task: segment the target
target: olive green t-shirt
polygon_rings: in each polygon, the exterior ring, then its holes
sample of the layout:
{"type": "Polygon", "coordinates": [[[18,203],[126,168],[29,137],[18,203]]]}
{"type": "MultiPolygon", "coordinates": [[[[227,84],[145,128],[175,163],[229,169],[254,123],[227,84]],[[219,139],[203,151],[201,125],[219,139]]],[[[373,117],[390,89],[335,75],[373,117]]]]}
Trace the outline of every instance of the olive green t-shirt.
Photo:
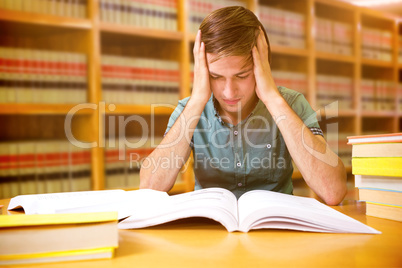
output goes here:
{"type": "MultiPolygon", "coordinates": [[[[282,135],[265,105],[260,100],[249,116],[235,126],[224,122],[215,108],[213,95],[211,96],[202,113],[196,128],[190,145],[193,151],[194,161],[195,190],[212,187],[219,187],[227,189],[234,193],[238,199],[244,193],[251,190],[260,189],[292,194],[293,190],[292,178],[293,168],[290,155],[282,135]]],[[[284,87],[277,87],[280,93],[290,106],[312,132],[317,135],[323,135],[316,118],[316,114],[302,94],[284,87]]],[[[167,133],[183,110],[189,98],[178,101],[178,105],[170,117],[166,132],[167,133]]]]}

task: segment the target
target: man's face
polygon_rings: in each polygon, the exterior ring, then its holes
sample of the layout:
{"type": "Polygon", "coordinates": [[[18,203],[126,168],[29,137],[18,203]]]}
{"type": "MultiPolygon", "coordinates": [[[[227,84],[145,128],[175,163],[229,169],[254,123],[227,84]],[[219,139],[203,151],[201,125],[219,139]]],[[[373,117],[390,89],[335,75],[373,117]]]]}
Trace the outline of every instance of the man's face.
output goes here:
{"type": "Polygon", "coordinates": [[[242,118],[236,118],[240,120],[252,112],[258,100],[258,98],[255,92],[255,86],[256,84],[253,69],[253,64],[250,64],[244,67],[244,61],[245,57],[239,56],[231,56],[223,58],[211,63],[215,56],[215,54],[207,53],[208,69],[209,67],[211,89],[215,97],[219,104],[219,109],[222,116],[228,116],[234,119],[239,113],[242,118]]]}

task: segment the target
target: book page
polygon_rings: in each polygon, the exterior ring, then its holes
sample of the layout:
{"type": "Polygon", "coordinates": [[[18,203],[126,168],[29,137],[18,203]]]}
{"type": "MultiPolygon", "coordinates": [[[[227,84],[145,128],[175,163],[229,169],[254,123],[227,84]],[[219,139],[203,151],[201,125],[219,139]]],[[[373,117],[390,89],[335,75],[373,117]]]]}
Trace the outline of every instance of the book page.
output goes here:
{"type": "Polygon", "coordinates": [[[133,204],[131,214],[133,215],[122,221],[118,225],[120,229],[128,229],[148,227],[184,218],[195,217],[204,217],[212,219],[221,223],[228,231],[232,231],[236,230],[238,226],[237,205],[236,197],[229,191],[221,188],[209,188],[172,196],[162,202],[146,203],[148,202],[140,202],[133,204]]]}
{"type": "MultiPolygon", "coordinates": [[[[26,214],[43,214],[66,213],[104,212],[113,211],[117,211],[119,219],[130,216],[130,201],[134,198],[132,193],[121,190],[105,190],[103,191],[89,191],[75,192],[53,193],[46,194],[24,195],[17,196],[11,199],[8,210],[14,209],[22,207],[26,214]]],[[[152,191],[152,197],[158,196],[159,197],[168,196],[166,192],[152,191]]],[[[145,193],[140,191],[136,196],[140,198],[144,196],[139,193],[145,193]]],[[[149,192],[146,196],[150,196],[149,192]]]]}
{"type": "Polygon", "coordinates": [[[238,202],[239,212],[240,231],[246,232],[251,229],[268,228],[290,229],[294,230],[323,232],[346,233],[380,233],[370,227],[327,206],[312,198],[302,197],[262,190],[256,190],[247,193],[240,197],[238,202]]]}

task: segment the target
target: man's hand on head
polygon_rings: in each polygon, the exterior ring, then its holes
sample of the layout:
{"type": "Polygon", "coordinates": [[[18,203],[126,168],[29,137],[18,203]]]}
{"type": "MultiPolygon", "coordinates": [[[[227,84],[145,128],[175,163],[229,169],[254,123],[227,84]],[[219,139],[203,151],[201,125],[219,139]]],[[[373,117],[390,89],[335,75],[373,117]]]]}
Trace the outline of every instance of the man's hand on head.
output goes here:
{"type": "Polygon", "coordinates": [[[265,38],[262,30],[261,29],[257,38],[257,45],[253,47],[252,52],[253,56],[254,68],[254,72],[256,83],[256,93],[259,99],[266,105],[272,97],[281,96],[275,84],[274,80],[272,76],[270,65],[268,59],[268,45],[265,38]]]}
{"type": "Polygon", "coordinates": [[[209,78],[209,71],[208,69],[205,48],[205,44],[201,40],[201,30],[199,30],[197,34],[193,50],[194,60],[194,75],[193,90],[191,96],[194,100],[201,103],[205,105],[208,101],[211,95],[210,83],[209,78]]]}

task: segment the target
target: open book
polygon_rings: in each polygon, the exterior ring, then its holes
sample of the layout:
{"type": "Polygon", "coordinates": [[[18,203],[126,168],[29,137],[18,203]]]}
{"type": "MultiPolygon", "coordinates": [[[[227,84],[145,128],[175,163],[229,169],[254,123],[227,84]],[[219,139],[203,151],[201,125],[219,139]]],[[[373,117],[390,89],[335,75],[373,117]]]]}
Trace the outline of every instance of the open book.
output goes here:
{"type": "Polygon", "coordinates": [[[252,229],[272,228],[316,232],[345,233],[365,233],[376,234],[380,232],[329,207],[312,198],[294,196],[280,193],[262,190],[256,190],[245,193],[238,200],[230,191],[220,188],[209,188],[182,194],[170,196],[163,192],[148,190],[124,191],[120,190],[85,192],[67,193],[53,194],[46,195],[56,197],[57,202],[53,202],[49,197],[47,201],[33,201],[36,197],[45,195],[18,196],[12,199],[8,209],[24,207],[26,213],[51,213],[107,211],[113,210],[118,212],[118,216],[121,220],[117,226],[121,229],[131,229],[148,227],[184,218],[195,217],[204,217],[212,219],[220,223],[230,232],[236,231],[247,232],[252,229]],[[67,197],[62,201],[63,194],[67,197]]]}

